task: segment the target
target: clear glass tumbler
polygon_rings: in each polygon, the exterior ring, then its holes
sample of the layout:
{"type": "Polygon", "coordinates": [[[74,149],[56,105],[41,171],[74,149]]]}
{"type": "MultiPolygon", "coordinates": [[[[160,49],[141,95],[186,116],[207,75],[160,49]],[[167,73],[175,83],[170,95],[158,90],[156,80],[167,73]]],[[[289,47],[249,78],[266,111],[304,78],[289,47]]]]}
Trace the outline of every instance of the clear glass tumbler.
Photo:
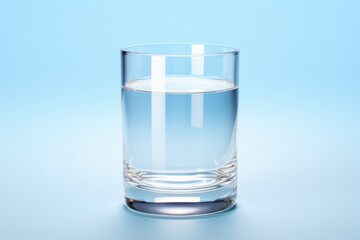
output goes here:
{"type": "Polygon", "coordinates": [[[129,208],[143,213],[178,216],[201,215],[224,211],[234,206],[236,200],[237,154],[236,130],[237,124],[238,89],[238,50],[232,47],[216,45],[200,44],[161,43],[129,46],[122,49],[122,97],[124,194],[126,204],[129,208]]]}

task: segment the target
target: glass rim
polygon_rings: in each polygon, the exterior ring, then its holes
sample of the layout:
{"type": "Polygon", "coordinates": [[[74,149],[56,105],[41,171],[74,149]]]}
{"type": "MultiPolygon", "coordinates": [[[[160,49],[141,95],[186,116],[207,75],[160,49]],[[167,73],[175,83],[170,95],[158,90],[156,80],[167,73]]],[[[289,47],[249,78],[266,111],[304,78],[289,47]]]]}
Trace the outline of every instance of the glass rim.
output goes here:
{"type": "Polygon", "coordinates": [[[239,49],[231,46],[218,44],[199,43],[179,42],[161,42],[157,43],[149,43],[139,44],[125,45],[125,46],[121,48],[121,53],[125,55],[134,54],[134,55],[155,56],[181,57],[202,56],[210,56],[233,55],[237,55],[240,51],[239,49]],[[138,47],[160,46],[164,46],[167,45],[174,45],[172,46],[181,45],[185,46],[200,45],[214,47],[225,48],[229,50],[210,52],[212,53],[188,53],[190,54],[183,53],[177,54],[179,53],[156,53],[156,51],[141,51],[131,50],[138,47]]]}

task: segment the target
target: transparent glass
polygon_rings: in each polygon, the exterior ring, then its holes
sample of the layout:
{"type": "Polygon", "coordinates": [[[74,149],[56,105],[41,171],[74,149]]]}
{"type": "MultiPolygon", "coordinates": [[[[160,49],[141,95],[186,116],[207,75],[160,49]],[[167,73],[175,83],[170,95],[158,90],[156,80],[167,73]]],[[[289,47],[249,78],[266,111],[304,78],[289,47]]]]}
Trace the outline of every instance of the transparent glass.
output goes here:
{"type": "Polygon", "coordinates": [[[238,50],[231,47],[217,45],[165,43],[128,46],[122,49],[122,105],[123,127],[123,166],[125,203],[130,209],[149,214],[180,216],[201,215],[224,211],[234,206],[236,198],[237,154],[236,136],[238,99],[238,50]]]}

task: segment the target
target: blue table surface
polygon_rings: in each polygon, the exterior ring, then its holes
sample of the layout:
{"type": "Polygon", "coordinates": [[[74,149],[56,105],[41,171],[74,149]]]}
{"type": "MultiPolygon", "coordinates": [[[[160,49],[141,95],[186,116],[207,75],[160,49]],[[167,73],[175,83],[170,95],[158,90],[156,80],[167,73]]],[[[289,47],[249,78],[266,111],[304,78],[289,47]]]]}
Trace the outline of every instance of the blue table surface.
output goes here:
{"type": "Polygon", "coordinates": [[[229,1],[113,1],[6,1],[0,1],[0,239],[256,239],[360,239],[360,30],[360,5],[358,1],[229,1]],[[240,48],[239,132],[238,137],[239,154],[237,207],[229,212],[211,217],[188,219],[153,218],[135,214],[125,209],[122,198],[120,48],[128,43],[171,42],[206,42],[232,45],[240,48]]]}

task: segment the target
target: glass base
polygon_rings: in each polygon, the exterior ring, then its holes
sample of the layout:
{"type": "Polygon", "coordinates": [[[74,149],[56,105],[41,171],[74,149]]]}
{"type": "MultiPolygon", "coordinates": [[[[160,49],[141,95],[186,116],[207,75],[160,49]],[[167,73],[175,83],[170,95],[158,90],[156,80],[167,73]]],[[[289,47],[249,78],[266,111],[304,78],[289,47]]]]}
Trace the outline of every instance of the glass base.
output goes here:
{"type": "Polygon", "coordinates": [[[152,172],[132,167],[128,162],[124,161],[124,195],[126,205],[131,209],[142,213],[158,215],[173,216],[181,217],[182,216],[189,216],[206,215],[225,211],[234,206],[237,192],[236,169],[236,156],[228,164],[216,169],[187,172],[152,172]]]}
{"type": "Polygon", "coordinates": [[[236,197],[231,197],[210,202],[150,202],[140,201],[128,198],[125,197],[125,202],[127,207],[137,212],[154,215],[178,217],[198,216],[214,214],[222,212],[229,210],[234,206],[236,201],[236,197]]]}

